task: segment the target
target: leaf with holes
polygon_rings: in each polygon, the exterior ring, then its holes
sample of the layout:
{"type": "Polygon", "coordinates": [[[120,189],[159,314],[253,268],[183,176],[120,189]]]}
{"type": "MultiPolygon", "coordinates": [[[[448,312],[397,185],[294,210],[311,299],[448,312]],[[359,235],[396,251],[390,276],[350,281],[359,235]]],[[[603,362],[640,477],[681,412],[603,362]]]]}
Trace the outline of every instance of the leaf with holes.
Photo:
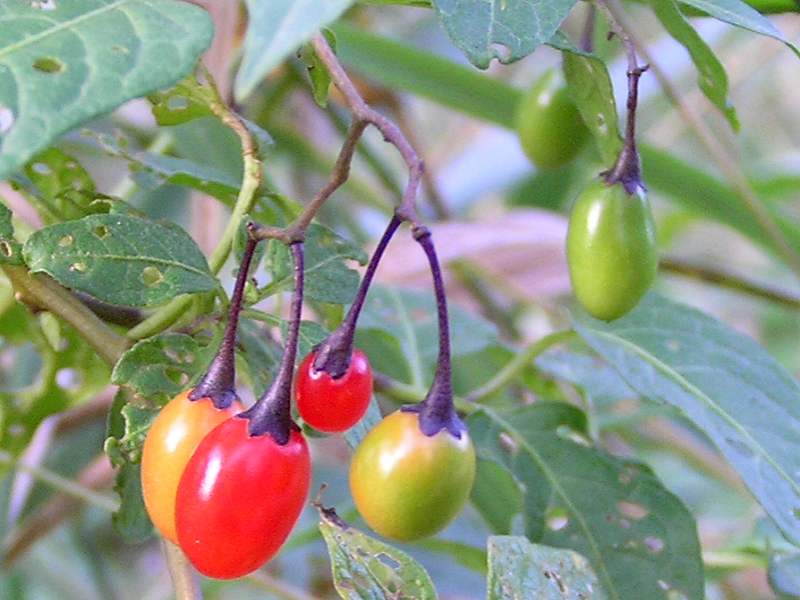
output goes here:
{"type": "Polygon", "coordinates": [[[538,46],[549,41],[578,0],[434,0],[434,5],[439,19],[454,44],[461,49],[475,66],[486,69],[494,57],[505,64],[521,59],[533,52],[538,46]]]}
{"type": "Polygon", "coordinates": [[[700,88],[706,96],[722,113],[727,119],[734,131],[739,131],[739,122],[734,108],[730,103],[728,97],[728,79],[724,67],[711,49],[697,32],[689,23],[681,12],[675,0],[649,0],[650,5],[662,24],[672,37],[687,49],[699,74],[698,82],[700,88]]]}
{"type": "Polygon", "coordinates": [[[333,572],[334,586],[343,600],[356,600],[394,598],[401,600],[433,600],[437,598],[436,591],[428,574],[421,565],[404,552],[371,537],[345,524],[331,509],[321,509],[319,527],[328,548],[333,572]]]}
{"type": "Polygon", "coordinates": [[[21,251],[21,245],[16,239],[14,233],[14,228],[12,222],[12,212],[0,201],[0,263],[13,264],[19,265],[24,264],[21,251]]]}
{"type": "Polygon", "coordinates": [[[111,378],[112,383],[125,386],[153,406],[162,405],[185,389],[199,377],[211,361],[219,334],[209,343],[202,345],[193,337],[178,333],[164,333],[157,336],[140,341],[124,353],[115,366],[111,378]]]}
{"type": "Polygon", "coordinates": [[[632,388],[651,399],[672,404],[709,436],[740,475],[755,497],[791,541],[800,544],[800,445],[797,434],[800,429],[800,384],[754,341],[708,316],[650,293],[630,315],[609,324],[579,314],[574,317],[575,328],[587,343],[616,369],[632,388]]]}
{"type": "MultiPolygon", "coordinates": [[[[367,256],[363,249],[338,235],[327,227],[314,223],[308,229],[305,242],[305,293],[308,298],[322,302],[341,304],[353,301],[359,282],[358,274],[347,266],[346,261],[353,260],[365,265],[367,256]]],[[[260,295],[264,298],[279,292],[289,290],[293,284],[293,263],[290,252],[284,244],[270,240],[265,263],[274,280],[263,289],[260,295]]]]}
{"type": "Polygon", "coordinates": [[[601,59],[576,49],[566,37],[558,33],[549,40],[549,44],[563,51],[563,68],[568,87],[585,123],[594,137],[604,163],[610,166],[614,163],[622,147],[622,139],[619,131],[618,116],[612,83],[606,65],[601,59]]]}
{"type": "Polygon", "coordinates": [[[513,475],[523,494],[523,520],[527,537],[533,541],[551,546],[575,550],[589,560],[608,598],[615,600],[668,600],[670,592],[695,600],[703,598],[703,571],[696,528],[693,518],[677,497],[670,493],[644,465],[616,458],[586,445],[586,419],[581,411],[564,403],[541,402],[502,412],[484,408],[469,417],[468,424],[480,458],[497,462],[513,475]]]}
{"type": "Polygon", "coordinates": [[[240,101],[251,94],[268,73],[313,36],[317,31],[336,20],[348,8],[353,4],[355,0],[246,0],[249,18],[243,49],[242,62],[235,80],[235,97],[240,101]]]}
{"type": "Polygon", "coordinates": [[[741,28],[776,39],[784,43],[800,57],[800,50],[794,45],[774,26],[772,22],[742,0],[681,0],[682,3],[696,8],[720,20],[741,28]]]}
{"type": "Polygon", "coordinates": [[[602,590],[595,574],[587,560],[576,552],[534,544],[520,536],[491,536],[488,541],[488,600],[514,600],[520,598],[531,600],[606,600],[608,597],[602,590]]]}
{"type": "Polygon", "coordinates": [[[171,84],[192,69],[198,57],[211,41],[212,23],[207,12],[188,3],[169,0],[84,0],[80,2],[54,0],[50,2],[0,2],[0,180],[4,179],[61,134],[94,117],[110,111],[126,101],[171,84]]]}
{"type": "Polygon", "coordinates": [[[214,290],[217,282],[210,272],[205,258],[193,240],[178,225],[158,223],[136,217],[120,214],[92,215],[82,219],[58,224],[39,230],[30,236],[22,250],[30,271],[47,273],[67,287],[77,289],[111,304],[133,306],[150,306],[162,304],[180,294],[214,290]]]}
{"type": "Polygon", "coordinates": [[[144,408],[128,403],[124,394],[120,394],[115,399],[111,414],[117,411],[119,416],[115,419],[118,423],[115,431],[106,438],[104,445],[104,451],[114,466],[119,467],[127,464],[140,462],[142,449],[148,431],[153,421],[158,414],[158,409],[144,408]]]}

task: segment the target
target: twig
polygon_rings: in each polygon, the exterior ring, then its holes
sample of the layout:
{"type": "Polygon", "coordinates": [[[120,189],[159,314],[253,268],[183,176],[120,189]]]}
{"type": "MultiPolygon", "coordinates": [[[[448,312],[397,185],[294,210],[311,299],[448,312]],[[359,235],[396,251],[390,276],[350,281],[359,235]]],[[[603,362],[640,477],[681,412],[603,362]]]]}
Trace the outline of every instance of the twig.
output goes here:
{"type": "Polygon", "coordinates": [[[202,594],[197,577],[194,573],[188,561],[178,546],[167,540],[163,540],[163,549],[167,562],[168,569],[172,579],[175,592],[176,600],[202,600],[202,594]]]}
{"type": "Polygon", "coordinates": [[[580,47],[583,52],[590,53],[594,53],[594,38],[596,22],[596,6],[593,4],[589,4],[586,13],[586,18],[580,40],[580,47]]]}
{"type": "Polygon", "coordinates": [[[246,579],[261,588],[269,592],[274,596],[282,600],[314,600],[314,597],[303,590],[271,575],[263,571],[257,571],[249,575],[246,579]]]}
{"type": "Polygon", "coordinates": [[[800,297],[784,291],[758,284],[712,268],[695,265],[671,258],[662,258],[660,262],[660,269],[667,272],[710,283],[739,292],[776,303],[794,309],[800,309],[800,297]]]}
{"type": "MultiPolygon", "coordinates": [[[[206,82],[213,91],[215,100],[210,108],[218,118],[233,131],[240,139],[243,161],[243,176],[241,186],[229,221],[217,246],[209,258],[209,267],[214,274],[218,273],[226,261],[231,249],[233,241],[244,215],[251,211],[256,199],[256,193],[262,182],[262,162],[258,154],[258,146],[243,120],[225,104],[215,86],[212,77],[206,72],[206,82]]],[[[129,339],[137,340],[151,336],[164,330],[180,318],[191,304],[193,296],[183,295],[176,298],[147,319],[128,331],[127,335],[129,339]]]]}
{"type": "Polygon", "coordinates": [[[332,81],[340,91],[352,113],[353,119],[333,170],[327,182],[292,224],[285,228],[261,227],[253,234],[259,239],[278,239],[287,244],[303,240],[307,228],[319,210],[335,191],[344,184],[348,177],[356,146],[361,136],[369,125],[375,126],[383,135],[385,140],[395,146],[409,169],[409,177],[400,204],[395,212],[402,221],[407,221],[414,225],[419,225],[415,204],[417,194],[424,169],[423,162],[397,125],[389,119],[369,106],[360,94],[338,60],[324,36],[317,34],[311,41],[317,55],[329,71],[332,81]]]}
{"type": "Polygon", "coordinates": [[[635,32],[635,28],[630,24],[618,0],[602,0],[601,6],[605,6],[610,16],[636,48],[638,52],[649,65],[669,100],[675,105],[726,178],[729,179],[750,212],[759,224],[772,239],[792,270],[800,277],[800,257],[790,244],[771,214],[765,207],[738,165],[736,159],[716,137],[699,115],[681,96],[658,63],[635,32]]]}

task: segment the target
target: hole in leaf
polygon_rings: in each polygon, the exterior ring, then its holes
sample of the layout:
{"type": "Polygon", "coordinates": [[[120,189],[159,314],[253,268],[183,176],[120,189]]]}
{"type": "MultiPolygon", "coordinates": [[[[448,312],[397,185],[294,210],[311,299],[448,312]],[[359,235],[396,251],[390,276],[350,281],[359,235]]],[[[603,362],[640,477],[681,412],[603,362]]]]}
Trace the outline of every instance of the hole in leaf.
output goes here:
{"type": "Polygon", "coordinates": [[[618,511],[624,516],[636,520],[642,519],[649,514],[649,510],[640,504],[626,501],[619,501],[617,504],[618,511]]]}
{"type": "Polygon", "coordinates": [[[51,168],[46,163],[37,162],[32,165],[32,170],[37,173],[43,175],[48,175],[52,173],[51,168]]]}
{"type": "Polygon", "coordinates": [[[129,54],[130,50],[126,47],[121,45],[112,45],[111,48],[112,51],[121,54],[129,54]]]}
{"type": "Polygon", "coordinates": [[[5,256],[10,258],[13,254],[13,250],[11,244],[3,239],[0,243],[0,252],[5,256]]]}
{"type": "Polygon", "coordinates": [[[546,523],[548,528],[553,531],[559,531],[565,528],[569,523],[568,512],[562,507],[557,507],[548,512],[546,519],[546,523]]]}
{"type": "Polygon", "coordinates": [[[507,45],[500,43],[492,43],[490,47],[493,57],[498,59],[501,63],[507,63],[511,59],[512,55],[512,50],[507,45]]]}
{"type": "Polygon", "coordinates": [[[31,8],[40,10],[51,11],[56,9],[57,7],[55,0],[33,0],[31,3],[31,8]]]}
{"type": "Polygon", "coordinates": [[[61,247],[68,247],[72,245],[74,241],[74,237],[72,235],[68,234],[66,235],[65,235],[59,239],[58,244],[61,247]]]}
{"type": "Polygon", "coordinates": [[[76,262],[69,266],[69,270],[73,272],[84,273],[88,270],[87,265],[83,262],[76,262]]]}
{"type": "Polygon", "coordinates": [[[70,368],[63,368],[56,372],[56,382],[59,387],[65,390],[74,390],[81,386],[81,378],[80,374],[77,370],[70,368]]]}
{"type": "Polygon", "coordinates": [[[519,446],[513,438],[505,432],[501,432],[498,437],[499,444],[503,449],[505,451],[513,456],[517,454],[519,450],[519,446]]]}
{"type": "Polygon", "coordinates": [[[175,368],[166,368],[165,371],[166,376],[174,383],[180,386],[185,386],[189,378],[187,374],[180,370],[175,368]]]}
{"type": "Polygon", "coordinates": [[[649,536],[644,539],[645,547],[652,553],[656,554],[663,550],[665,545],[664,541],[660,538],[649,536]]]}
{"type": "Polygon", "coordinates": [[[34,62],[33,67],[37,70],[41,72],[50,74],[54,73],[58,73],[64,70],[64,63],[55,58],[49,57],[40,57],[34,62]]]}
{"type": "Polygon", "coordinates": [[[11,109],[1,104],[0,105],[0,134],[6,133],[11,128],[15,121],[15,116],[11,109]]]}
{"type": "Polygon", "coordinates": [[[168,98],[166,103],[167,107],[170,111],[180,111],[185,110],[189,107],[189,103],[188,99],[182,96],[173,96],[168,98]]]}
{"type": "Polygon", "coordinates": [[[148,287],[154,287],[161,283],[164,279],[162,272],[157,268],[153,266],[148,266],[143,269],[141,278],[144,284],[148,287]]]}
{"type": "Polygon", "coordinates": [[[385,553],[381,553],[376,557],[380,562],[388,567],[393,570],[397,570],[400,568],[400,564],[395,560],[385,553]]]}
{"type": "Polygon", "coordinates": [[[671,586],[666,582],[663,580],[658,579],[660,580],[657,581],[658,586],[663,590],[669,590],[671,586]]]}
{"type": "Polygon", "coordinates": [[[105,239],[109,234],[109,229],[104,225],[99,225],[93,228],[93,234],[99,239],[105,239]]]}
{"type": "Polygon", "coordinates": [[[666,348],[672,352],[677,352],[681,349],[681,345],[677,340],[671,339],[666,341],[666,348]]]}

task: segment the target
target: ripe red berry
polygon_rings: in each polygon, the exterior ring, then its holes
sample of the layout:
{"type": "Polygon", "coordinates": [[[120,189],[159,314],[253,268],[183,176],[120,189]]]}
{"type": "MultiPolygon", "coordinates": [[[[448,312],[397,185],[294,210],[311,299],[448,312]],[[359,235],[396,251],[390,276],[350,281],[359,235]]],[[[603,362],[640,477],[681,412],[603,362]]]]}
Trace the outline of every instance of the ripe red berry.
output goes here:
{"type": "Polygon", "coordinates": [[[288,442],[281,446],[269,434],[250,436],[248,429],[249,419],[233,417],[219,425],[204,438],[188,463],[179,483],[176,504],[176,521],[179,544],[192,563],[203,575],[220,579],[230,579],[243,576],[258,568],[277,553],[294,526],[305,504],[310,486],[311,468],[309,452],[305,438],[296,428],[292,429],[288,442]]]}
{"type": "Polygon", "coordinates": [[[309,353],[303,361],[298,370],[295,382],[295,392],[298,411],[304,421],[317,430],[330,433],[345,431],[357,423],[363,416],[367,409],[372,395],[373,385],[372,371],[368,359],[362,351],[355,349],[352,353],[350,363],[345,373],[340,377],[335,379],[327,372],[314,370],[315,352],[309,353]]]}

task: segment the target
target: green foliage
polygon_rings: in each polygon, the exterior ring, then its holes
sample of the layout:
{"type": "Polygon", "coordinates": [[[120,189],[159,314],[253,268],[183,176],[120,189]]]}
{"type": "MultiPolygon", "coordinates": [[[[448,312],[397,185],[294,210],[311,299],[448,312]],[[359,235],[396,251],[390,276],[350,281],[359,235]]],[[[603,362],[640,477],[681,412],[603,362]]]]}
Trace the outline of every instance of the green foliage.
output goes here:
{"type": "Polygon", "coordinates": [[[604,600],[608,597],[603,593],[596,576],[585,558],[574,552],[567,550],[559,550],[546,546],[531,544],[526,538],[517,536],[493,536],[488,539],[489,556],[488,600],[512,600],[523,597],[532,600],[583,600],[589,598],[596,600],[604,600]]]}
{"type": "Polygon", "coordinates": [[[585,417],[581,411],[562,403],[539,403],[507,411],[481,410],[471,416],[468,422],[479,456],[503,466],[511,473],[522,490],[525,533],[529,539],[551,546],[572,549],[587,557],[608,597],[621,600],[665,597],[665,589],[673,589],[691,599],[703,598],[702,564],[695,525],[690,513],[676,497],[672,495],[644,465],[619,459],[572,439],[571,435],[585,436],[585,417]]]}
{"type": "Polygon", "coordinates": [[[0,201],[0,263],[15,264],[24,264],[21,252],[22,246],[16,239],[14,233],[14,228],[12,222],[12,212],[0,201]]]}
{"type": "Polygon", "coordinates": [[[179,227],[173,224],[162,224],[131,216],[112,214],[89,216],[79,220],[60,223],[37,231],[27,240],[23,252],[27,264],[32,272],[46,272],[67,287],[78,289],[109,303],[131,306],[150,306],[162,304],[178,294],[213,290],[216,285],[205,258],[192,239],[179,227]]]}
{"type": "Polygon", "coordinates": [[[406,553],[373,538],[345,524],[335,515],[321,509],[319,526],[331,557],[332,568],[336,589],[344,600],[382,599],[389,597],[412,600],[435,600],[437,596],[433,583],[424,568],[406,553]]]}
{"type": "Polygon", "coordinates": [[[502,63],[511,63],[524,57],[549,40],[569,13],[578,0],[434,0],[433,3],[441,22],[454,44],[460,48],[474,65],[483,69],[487,68],[494,57],[502,63]]]}
{"type": "Polygon", "coordinates": [[[609,325],[580,315],[575,318],[575,327],[588,344],[617,370],[622,378],[642,395],[650,399],[675,405],[699,428],[707,433],[767,512],[790,540],[800,542],[800,515],[793,509],[800,504],[800,484],[797,477],[800,458],[792,447],[800,422],[800,384],[755,342],[700,312],[651,294],[629,315],[609,325]]]}
{"type": "Polygon", "coordinates": [[[0,5],[0,21],[14,25],[1,28],[0,37],[0,129],[3,151],[0,157],[0,179],[4,179],[40,150],[46,147],[59,135],[95,116],[105,113],[123,102],[174,82],[192,68],[197,57],[210,43],[212,31],[211,21],[206,12],[186,3],[169,0],[88,0],[84,2],[53,2],[51,11],[39,6],[43,3],[15,2],[0,5]]]}
{"type": "MultiPolygon", "coordinates": [[[[315,100],[320,107],[325,108],[327,105],[329,92],[331,81],[331,75],[327,68],[316,53],[311,44],[307,44],[300,50],[300,56],[306,67],[310,81],[313,95],[315,100]]],[[[322,31],[332,49],[336,52],[336,39],[332,31],[326,29],[322,31]]]]}
{"type": "Polygon", "coordinates": [[[237,74],[235,85],[235,94],[238,100],[242,100],[251,94],[265,76],[320,29],[336,20],[355,0],[247,0],[249,20],[243,51],[242,64],[237,74]]]}

